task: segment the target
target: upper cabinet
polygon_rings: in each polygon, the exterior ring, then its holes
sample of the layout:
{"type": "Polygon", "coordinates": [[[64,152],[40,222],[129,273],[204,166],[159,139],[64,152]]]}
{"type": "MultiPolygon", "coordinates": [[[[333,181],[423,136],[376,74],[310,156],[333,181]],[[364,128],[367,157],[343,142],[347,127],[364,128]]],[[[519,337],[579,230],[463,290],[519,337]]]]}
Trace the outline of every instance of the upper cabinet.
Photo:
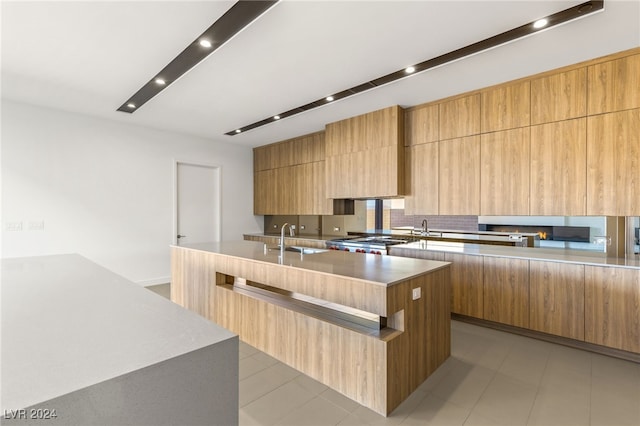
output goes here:
{"type": "Polygon", "coordinates": [[[404,195],[404,118],[403,109],[398,106],[394,106],[327,125],[325,130],[326,178],[327,197],[336,199],[351,198],[374,198],[404,195]]]}
{"type": "Polygon", "coordinates": [[[574,70],[554,74],[531,80],[531,124],[534,125],[582,117],[586,116],[587,92],[586,86],[587,76],[587,70],[585,66],[574,70]]]}
{"type": "Polygon", "coordinates": [[[640,108],[630,110],[593,116],[587,118],[587,215],[624,216],[635,216],[640,215],[640,162],[640,108]]]}
{"type": "Polygon", "coordinates": [[[586,137],[587,131],[585,118],[569,120],[531,126],[530,215],[582,216],[586,214],[586,137]]]}
{"type": "Polygon", "coordinates": [[[439,141],[439,104],[432,104],[425,106],[405,111],[405,146],[410,146],[439,141]]]}
{"type": "Polygon", "coordinates": [[[324,131],[300,137],[273,144],[260,147],[254,149],[254,214],[261,215],[291,214],[298,215],[310,215],[333,214],[333,202],[325,196],[324,131]]]}
{"type": "Polygon", "coordinates": [[[439,215],[480,215],[480,135],[454,139],[439,142],[439,215]]]}
{"type": "Polygon", "coordinates": [[[405,180],[407,191],[405,198],[405,214],[409,215],[418,214],[439,215],[439,143],[433,142],[407,147],[405,149],[406,178],[405,180]]]}
{"type": "Polygon", "coordinates": [[[475,135],[480,133],[480,94],[468,95],[470,96],[459,97],[439,104],[439,139],[444,140],[468,136],[475,135]]]}
{"type": "Polygon", "coordinates": [[[482,215],[529,215],[529,189],[530,139],[529,127],[483,134],[481,136],[481,149],[480,156],[482,163],[480,185],[480,211],[482,215]]]}
{"type": "Polygon", "coordinates": [[[592,65],[588,67],[588,114],[591,115],[626,110],[640,107],[640,54],[634,55],[592,65]]]}
{"type": "Polygon", "coordinates": [[[503,85],[482,92],[481,97],[481,132],[484,133],[510,129],[522,127],[530,125],[530,85],[529,81],[526,81],[505,86],[503,85]]]}

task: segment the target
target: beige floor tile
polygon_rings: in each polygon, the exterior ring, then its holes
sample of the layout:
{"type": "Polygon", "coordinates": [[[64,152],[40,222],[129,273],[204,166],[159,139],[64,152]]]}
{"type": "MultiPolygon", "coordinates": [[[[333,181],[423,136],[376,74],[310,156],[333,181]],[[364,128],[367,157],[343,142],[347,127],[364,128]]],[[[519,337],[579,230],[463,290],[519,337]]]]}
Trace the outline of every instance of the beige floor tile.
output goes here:
{"type": "Polygon", "coordinates": [[[470,409],[459,406],[441,399],[433,395],[428,395],[415,410],[408,415],[401,425],[406,426],[431,425],[445,425],[462,426],[470,413],[470,409]]]}
{"type": "Polygon", "coordinates": [[[282,376],[278,371],[271,368],[267,368],[255,374],[254,374],[239,382],[239,406],[243,407],[261,397],[281,386],[292,379],[282,376]]]}
{"type": "Polygon", "coordinates": [[[541,388],[538,392],[534,404],[529,416],[527,425],[546,426],[567,426],[590,425],[590,387],[575,386],[570,391],[568,384],[560,388],[555,387],[541,388]]]}
{"type": "Polygon", "coordinates": [[[484,417],[494,419],[501,423],[509,422],[513,425],[522,425],[526,424],[527,420],[535,399],[537,390],[536,386],[526,383],[498,373],[486,389],[471,412],[476,412],[484,417]]]}
{"type": "Polygon", "coordinates": [[[431,392],[457,364],[463,362],[453,356],[451,356],[416,389],[425,392],[431,392]]]}
{"type": "Polygon", "coordinates": [[[511,342],[504,341],[499,338],[492,337],[474,345],[474,347],[469,351],[459,356],[460,359],[468,363],[493,370],[498,370],[509,353],[511,348],[511,342]]]}
{"type": "Polygon", "coordinates": [[[331,426],[336,425],[344,419],[349,416],[350,413],[336,406],[324,398],[319,397],[315,397],[283,418],[276,424],[284,426],[331,426]]]}
{"type": "Polygon", "coordinates": [[[550,350],[546,348],[539,348],[534,345],[528,345],[515,344],[497,371],[502,374],[535,386],[539,385],[546,367],[550,350]]]}
{"type": "Polygon", "coordinates": [[[253,355],[252,356],[258,361],[264,365],[268,367],[279,363],[279,361],[278,360],[263,352],[259,351],[253,355]]]}
{"type": "Polygon", "coordinates": [[[310,377],[303,374],[300,374],[293,380],[305,389],[312,393],[312,394],[317,395],[323,392],[329,388],[327,386],[310,377]]]}
{"type": "Polygon", "coordinates": [[[352,413],[360,418],[365,422],[372,425],[397,425],[402,423],[407,417],[407,416],[417,408],[428,395],[423,392],[418,391],[414,392],[387,417],[385,417],[363,406],[360,406],[352,413]]]}
{"type": "Polygon", "coordinates": [[[464,426],[513,426],[513,422],[502,422],[495,419],[486,417],[472,410],[470,414],[464,423],[464,426]]]}
{"type": "Polygon", "coordinates": [[[330,388],[328,388],[320,394],[320,398],[321,397],[343,409],[350,413],[354,411],[361,406],[360,404],[347,397],[340,393],[330,388]]]}
{"type": "Polygon", "coordinates": [[[251,356],[239,359],[239,380],[242,380],[258,372],[268,368],[265,364],[260,362],[251,356]]]}
{"type": "Polygon", "coordinates": [[[350,414],[340,422],[339,421],[338,426],[368,426],[372,424],[365,421],[359,417],[358,417],[353,414],[350,414]]]}
{"type": "Polygon", "coordinates": [[[251,356],[260,352],[258,349],[241,341],[239,341],[239,353],[240,359],[242,359],[246,357],[251,356]]]}
{"type": "MultiPolygon", "coordinates": [[[[591,402],[591,423],[594,425],[632,425],[636,426],[640,425],[640,380],[635,380],[628,378],[634,376],[633,372],[623,379],[624,376],[599,376],[595,374],[592,377],[591,402]]],[[[620,374],[623,372],[619,372],[615,374],[620,374]]]]}
{"type": "Polygon", "coordinates": [[[444,400],[466,408],[472,408],[479,399],[495,375],[496,371],[480,366],[475,366],[466,362],[459,361],[454,365],[449,373],[433,388],[432,393],[438,397],[444,400]]]}
{"type": "Polygon", "coordinates": [[[282,419],[302,406],[307,402],[314,398],[314,395],[304,389],[295,382],[288,382],[245,406],[243,408],[244,413],[254,419],[259,419],[260,423],[265,424],[274,424],[282,419]]]}

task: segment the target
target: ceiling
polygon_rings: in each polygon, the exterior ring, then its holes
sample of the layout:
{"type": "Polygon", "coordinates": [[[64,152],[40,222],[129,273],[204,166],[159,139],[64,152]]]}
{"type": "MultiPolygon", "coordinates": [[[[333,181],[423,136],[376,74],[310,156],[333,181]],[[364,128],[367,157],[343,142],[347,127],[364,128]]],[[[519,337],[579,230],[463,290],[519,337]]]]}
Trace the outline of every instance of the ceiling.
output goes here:
{"type": "Polygon", "coordinates": [[[448,52],[578,4],[584,1],[322,1],[282,0],[177,81],[131,115],[115,110],[233,5],[235,1],[45,1],[1,1],[1,91],[5,99],[203,137],[215,142],[226,142],[253,147],[320,130],[328,123],[393,105],[411,106],[639,46],[640,46],[640,0],[605,0],[605,10],[478,54],[234,136],[224,133],[448,52]]]}

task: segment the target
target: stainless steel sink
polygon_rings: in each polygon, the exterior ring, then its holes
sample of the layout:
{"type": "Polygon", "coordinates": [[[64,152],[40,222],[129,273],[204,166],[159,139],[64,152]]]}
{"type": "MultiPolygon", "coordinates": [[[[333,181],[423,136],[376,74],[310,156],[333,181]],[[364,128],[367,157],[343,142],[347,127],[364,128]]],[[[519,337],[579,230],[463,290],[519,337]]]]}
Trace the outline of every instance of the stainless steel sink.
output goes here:
{"type": "Polygon", "coordinates": [[[305,247],[297,246],[288,246],[284,249],[287,251],[291,251],[300,253],[305,254],[314,254],[323,253],[329,251],[328,249],[316,248],[305,247]]]}

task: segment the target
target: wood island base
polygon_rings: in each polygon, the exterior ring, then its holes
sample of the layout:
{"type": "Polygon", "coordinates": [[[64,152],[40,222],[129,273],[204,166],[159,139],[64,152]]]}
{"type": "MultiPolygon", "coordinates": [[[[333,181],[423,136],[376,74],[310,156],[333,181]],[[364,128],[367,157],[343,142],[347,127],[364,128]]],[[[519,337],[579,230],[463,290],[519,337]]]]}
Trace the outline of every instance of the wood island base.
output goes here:
{"type": "MultiPolygon", "coordinates": [[[[449,264],[445,263],[432,261],[432,267],[404,280],[387,285],[319,271],[296,265],[286,265],[224,253],[173,246],[171,297],[173,301],[202,315],[235,333],[245,342],[380,414],[386,417],[450,356],[449,264]]],[[[346,253],[323,253],[326,261],[343,262],[353,260],[349,256],[366,256],[346,253]]],[[[312,261],[318,264],[319,258],[315,256],[312,261]]]]}

